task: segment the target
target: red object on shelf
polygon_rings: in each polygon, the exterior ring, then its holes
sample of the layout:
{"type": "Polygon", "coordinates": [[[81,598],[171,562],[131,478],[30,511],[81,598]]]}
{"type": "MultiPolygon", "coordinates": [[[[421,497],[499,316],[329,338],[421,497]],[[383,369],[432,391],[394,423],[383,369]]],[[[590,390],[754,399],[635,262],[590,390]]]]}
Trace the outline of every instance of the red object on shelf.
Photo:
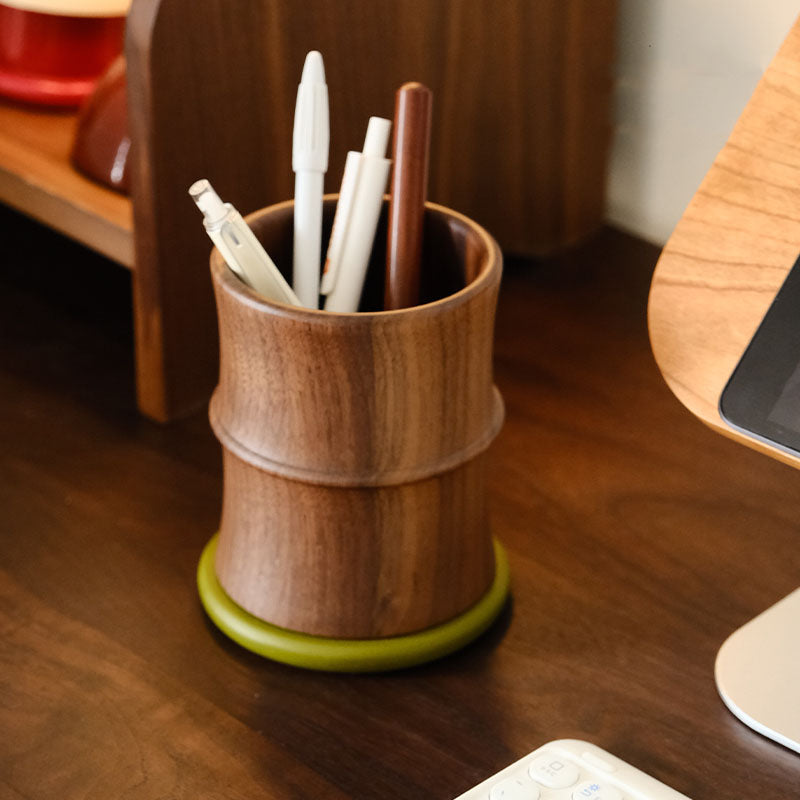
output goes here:
{"type": "Polygon", "coordinates": [[[129,164],[130,136],[128,128],[125,61],[121,55],[99,80],[92,94],[79,111],[75,138],[71,155],[72,164],[89,177],[125,194],[130,191],[129,164]]]}
{"type": "Polygon", "coordinates": [[[125,17],[72,16],[39,12],[0,4],[0,95],[37,104],[76,108],[92,91],[98,79],[122,50],[125,17]]]}

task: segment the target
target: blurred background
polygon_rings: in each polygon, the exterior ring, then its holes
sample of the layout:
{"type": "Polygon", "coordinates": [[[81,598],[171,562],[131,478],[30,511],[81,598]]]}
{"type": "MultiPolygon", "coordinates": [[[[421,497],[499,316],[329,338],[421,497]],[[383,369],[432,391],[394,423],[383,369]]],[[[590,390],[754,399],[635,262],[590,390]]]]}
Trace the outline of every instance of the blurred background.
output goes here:
{"type": "Polygon", "coordinates": [[[757,4],[746,0],[619,0],[613,112],[614,128],[607,179],[606,214],[608,221],[653,243],[663,245],[730,132],[760,78],[798,15],[798,4],[789,0],[769,0],[757,4]]]}

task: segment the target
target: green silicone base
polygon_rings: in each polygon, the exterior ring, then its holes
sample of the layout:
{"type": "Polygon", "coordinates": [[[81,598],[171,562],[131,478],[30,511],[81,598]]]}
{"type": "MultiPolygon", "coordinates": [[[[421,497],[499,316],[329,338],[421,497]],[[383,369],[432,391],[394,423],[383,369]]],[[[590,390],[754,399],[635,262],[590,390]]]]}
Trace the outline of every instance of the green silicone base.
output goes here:
{"type": "Polygon", "coordinates": [[[209,617],[223,633],[247,649],[273,660],[308,669],[336,672],[378,672],[409,667],[437,659],[465,646],[488,628],[504,606],[510,583],[507,557],[501,545],[495,539],[494,546],[496,568],[494,581],[486,594],[471,608],[446,623],[414,633],[392,637],[373,639],[335,639],[304,634],[272,625],[247,612],[230,599],[217,580],[213,567],[218,535],[214,535],[204,549],[198,566],[197,580],[200,599],[209,617]]]}

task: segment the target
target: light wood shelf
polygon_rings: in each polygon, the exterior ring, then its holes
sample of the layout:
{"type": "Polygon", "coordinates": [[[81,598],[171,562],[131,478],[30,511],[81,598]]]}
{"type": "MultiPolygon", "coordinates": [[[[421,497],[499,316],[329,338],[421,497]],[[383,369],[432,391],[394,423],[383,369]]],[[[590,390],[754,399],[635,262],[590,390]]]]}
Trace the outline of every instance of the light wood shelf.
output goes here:
{"type": "Polygon", "coordinates": [[[0,201],[79,241],[131,270],[134,264],[132,205],[130,199],[109,189],[81,175],[70,163],[69,156],[76,129],[77,114],[59,111],[41,110],[0,101],[0,201]]]}

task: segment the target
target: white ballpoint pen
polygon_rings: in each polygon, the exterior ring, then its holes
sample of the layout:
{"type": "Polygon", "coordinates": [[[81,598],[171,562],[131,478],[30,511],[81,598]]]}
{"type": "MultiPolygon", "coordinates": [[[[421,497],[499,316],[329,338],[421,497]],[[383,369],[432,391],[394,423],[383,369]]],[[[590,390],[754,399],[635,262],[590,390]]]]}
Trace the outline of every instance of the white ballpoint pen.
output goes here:
{"type": "Polygon", "coordinates": [[[230,203],[223,203],[207,179],[200,179],[189,188],[190,195],[204,216],[204,226],[209,237],[216,246],[228,266],[243,282],[268,299],[296,306],[301,305],[293,291],[240,214],[230,203]]]}
{"type": "Polygon", "coordinates": [[[385,154],[392,122],[387,119],[372,117],[369,121],[362,153],[352,151],[348,153],[327,254],[321,289],[326,296],[325,311],[357,312],[368,266],[391,164],[385,154]]]}
{"type": "Polygon", "coordinates": [[[318,308],[321,255],[322,203],[324,176],[328,166],[329,128],[328,94],[322,57],[318,51],[312,51],[307,54],[297,95],[293,134],[292,167],[295,175],[293,287],[302,305],[311,308],[318,308]]]}

